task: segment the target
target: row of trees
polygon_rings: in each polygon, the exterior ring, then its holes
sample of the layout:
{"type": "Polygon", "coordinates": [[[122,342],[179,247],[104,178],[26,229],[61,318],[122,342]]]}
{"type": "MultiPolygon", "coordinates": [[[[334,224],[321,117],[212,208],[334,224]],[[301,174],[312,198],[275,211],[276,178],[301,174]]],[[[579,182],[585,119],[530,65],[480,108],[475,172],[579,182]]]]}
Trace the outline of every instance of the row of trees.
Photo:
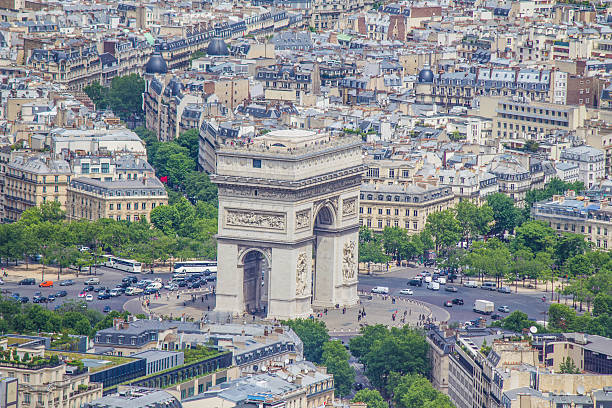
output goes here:
{"type": "Polygon", "coordinates": [[[147,148],[148,162],[155,168],[157,177],[167,177],[167,185],[171,190],[169,191],[172,201],[181,196],[187,197],[192,204],[202,201],[217,207],[217,188],[210,180],[207,174],[197,170],[197,162],[199,146],[199,136],[198,129],[192,129],[183,133],[173,141],[165,142],[158,141],[153,132],[141,127],[134,130],[145,142],[147,148]]]}
{"type": "Polygon", "coordinates": [[[88,309],[84,302],[67,301],[57,310],[51,311],[37,304],[24,304],[12,299],[0,299],[0,333],[7,333],[32,334],[43,332],[50,333],[75,334],[93,336],[98,331],[112,326],[113,318],[122,317],[127,318],[128,312],[121,313],[113,311],[106,315],[94,310],[88,309]]]}

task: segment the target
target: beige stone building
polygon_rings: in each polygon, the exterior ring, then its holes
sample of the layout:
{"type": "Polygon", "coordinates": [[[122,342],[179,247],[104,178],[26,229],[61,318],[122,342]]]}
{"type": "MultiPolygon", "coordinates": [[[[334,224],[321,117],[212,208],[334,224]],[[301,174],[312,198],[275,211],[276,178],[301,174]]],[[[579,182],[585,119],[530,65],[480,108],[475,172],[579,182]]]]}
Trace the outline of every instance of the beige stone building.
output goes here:
{"type": "Polygon", "coordinates": [[[360,205],[359,212],[361,224],[377,232],[381,231],[386,227],[400,227],[406,229],[409,234],[419,233],[424,229],[427,217],[430,213],[447,209],[455,205],[455,197],[450,186],[438,186],[422,183],[407,185],[394,184],[390,185],[378,184],[362,184],[360,195],[360,205]]]}
{"type": "MultiPolygon", "coordinates": [[[[50,355],[45,355],[44,346],[9,348],[23,361],[26,352],[30,359],[27,363],[0,363],[0,377],[11,377],[17,379],[18,383],[19,406],[26,408],[51,407],[62,408],[78,408],[84,403],[92,401],[102,396],[102,383],[90,383],[88,371],[70,368],[60,359],[54,361],[50,359],[50,355]]],[[[8,342],[5,338],[0,341],[0,349],[8,350],[8,342]]]]}
{"type": "Polygon", "coordinates": [[[497,97],[484,97],[480,98],[480,115],[489,118],[493,118],[493,127],[492,136],[499,139],[515,139],[520,138],[524,139],[531,135],[540,135],[556,130],[574,131],[578,128],[583,126],[586,118],[586,109],[584,105],[574,106],[538,102],[523,98],[516,99],[497,97]]]}
{"type": "Polygon", "coordinates": [[[65,209],[66,197],[66,189],[71,177],[70,165],[65,160],[53,158],[48,154],[28,156],[16,156],[4,166],[4,217],[6,221],[17,221],[24,210],[51,201],[58,201],[63,209],[65,209]]]}
{"type": "Polygon", "coordinates": [[[163,185],[157,178],[145,177],[139,180],[126,180],[104,181],[81,177],[72,180],[67,190],[67,217],[72,220],[81,219],[96,220],[102,218],[109,218],[136,222],[144,218],[150,221],[150,213],[156,206],[168,204],[168,197],[163,185]]]}

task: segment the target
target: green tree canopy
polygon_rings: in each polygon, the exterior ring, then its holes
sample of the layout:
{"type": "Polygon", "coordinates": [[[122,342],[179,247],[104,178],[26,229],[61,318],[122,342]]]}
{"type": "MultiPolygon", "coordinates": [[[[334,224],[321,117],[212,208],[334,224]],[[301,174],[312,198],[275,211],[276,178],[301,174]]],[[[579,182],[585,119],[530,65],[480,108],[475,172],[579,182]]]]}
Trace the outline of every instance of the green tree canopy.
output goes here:
{"type": "Polygon", "coordinates": [[[327,367],[327,371],[332,374],[333,374],[336,393],[340,396],[345,396],[349,395],[353,386],[355,379],[355,370],[350,366],[349,361],[350,355],[340,341],[336,340],[323,343],[322,364],[327,367]]]}
{"type": "Polygon", "coordinates": [[[298,335],[302,341],[304,348],[304,358],[315,363],[322,364],[323,345],[329,341],[329,336],[324,322],[312,319],[294,319],[283,322],[287,325],[298,335]]]}

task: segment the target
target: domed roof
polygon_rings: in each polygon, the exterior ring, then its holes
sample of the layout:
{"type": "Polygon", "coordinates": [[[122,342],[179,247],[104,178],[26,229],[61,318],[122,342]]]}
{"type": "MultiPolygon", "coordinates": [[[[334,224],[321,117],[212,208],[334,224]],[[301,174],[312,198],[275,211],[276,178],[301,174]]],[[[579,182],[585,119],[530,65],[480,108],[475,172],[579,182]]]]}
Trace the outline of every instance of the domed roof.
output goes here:
{"type": "Polygon", "coordinates": [[[145,66],[145,72],[148,74],[163,74],[167,73],[167,65],[164,59],[159,53],[156,53],[151,56],[149,60],[145,66]]]}
{"type": "Polygon", "coordinates": [[[434,74],[433,73],[430,69],[426,68],[425,68],[419,72],[418,77],[418,82],[423,83],[429,83],[433,82],[434,78],[434,74]]]}
{"type": "Polygon", "coordinates": [[[220,38],[215,38],[210,41],[210,42],[207,49],[207,55],[212,56],[216,56],[229,55],[229,50],[225,42],[220,38]]]}

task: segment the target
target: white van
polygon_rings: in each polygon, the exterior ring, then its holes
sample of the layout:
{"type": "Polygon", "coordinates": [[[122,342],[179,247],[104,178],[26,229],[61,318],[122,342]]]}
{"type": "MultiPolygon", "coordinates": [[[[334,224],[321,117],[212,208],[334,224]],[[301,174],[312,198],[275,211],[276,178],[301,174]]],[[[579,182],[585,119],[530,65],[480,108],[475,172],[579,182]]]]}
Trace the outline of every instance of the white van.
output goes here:
{"type": "Polygon", "coordinates": [[[125,292],[126,295],[128,296],[137,295],[143,293],[143,289],[136,287],[128,287],[125,292]]]}
{"type": "Polygon", "coordinates": [[[371,291],[371,293],[384,294],[388,294],[389,292],[389,288],[387,287],[379,286],[375,286],[371,291]]]}
{"type": "Polygon", "coordinates": [[[428,283],[432,282],[432,276],[425,276],[425,282],[428,283]]]}
{"type": "Polygon", "coordinates": [[[433,290],[436,291],[440,289],[440,284],[437,282],[431,282],[427,285],[427,289],[433,290]]]}
{"type": "Polygon", "coordinates": [[[442,285],[445,285],[447,282],[446,278],[444,277],[438,277],[437,282],[442,285]]]}
{"type": "Polygon", "coordinates": [[[464,287],[473,288],[479,287],[478,286],[476,281],[465,281],[463,284],[464,287]]]}

